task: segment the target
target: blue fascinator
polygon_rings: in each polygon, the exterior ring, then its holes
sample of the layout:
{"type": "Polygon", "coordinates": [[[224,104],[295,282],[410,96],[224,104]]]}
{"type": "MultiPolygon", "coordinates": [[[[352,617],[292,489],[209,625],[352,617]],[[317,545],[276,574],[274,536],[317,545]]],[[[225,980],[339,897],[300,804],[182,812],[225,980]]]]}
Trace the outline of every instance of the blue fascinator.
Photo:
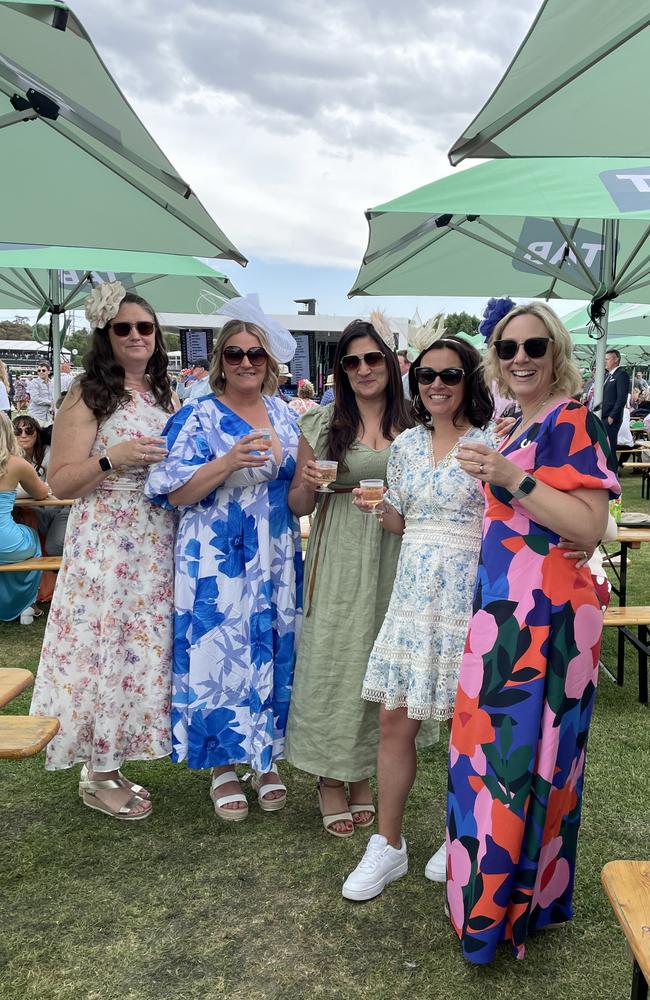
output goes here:
{"type": "Polygon", "coordinates": [[[479,331],[487,342],[491,336],[495,327],[499,321],[507,315],[517,305],[514,301],[508,297],[490,298],[484,311],[482,320],[478,328],[479,331]]]}

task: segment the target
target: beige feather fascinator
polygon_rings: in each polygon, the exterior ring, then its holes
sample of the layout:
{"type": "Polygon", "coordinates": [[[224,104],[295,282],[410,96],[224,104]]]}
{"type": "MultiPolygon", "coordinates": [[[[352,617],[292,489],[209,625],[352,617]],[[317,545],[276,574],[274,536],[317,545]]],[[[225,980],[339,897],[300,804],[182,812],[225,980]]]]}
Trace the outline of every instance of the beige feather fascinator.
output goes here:
{"type": "Polygon", "coordinates": [[[385,314],[380,310],[374,310],[370,315],[369,320],[377,333],[392,352],[396,349],[396,339],[394,333],[391,331],[389,321],[385,314]]]}
{"type": "Polygon", "coordinates": [[[408,327],[409,359],[413,360],[423,351],[436,341],[445,337],[446,333],[445,320],[445,313],[438,313],[423,324],[417,311],[409,322],[408,327]],[[410,356],[413,351],[413,357],[410,356]]]}

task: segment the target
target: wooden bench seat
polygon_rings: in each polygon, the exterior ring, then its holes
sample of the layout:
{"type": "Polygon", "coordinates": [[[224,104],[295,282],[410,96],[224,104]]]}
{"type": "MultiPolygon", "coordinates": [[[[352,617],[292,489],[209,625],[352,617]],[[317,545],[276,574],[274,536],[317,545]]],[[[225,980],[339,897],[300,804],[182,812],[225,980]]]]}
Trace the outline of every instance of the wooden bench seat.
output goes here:
{"type": "Polygon", "coordinates": [[[0,707],[3,707],[20,694],[33,683],[33,674],[29,670],[21,668],[0,668],[0,707]]]}
{"type": "Polygon", "coordinates": [[[0,572],[8,572],[29,571],[33,570],[40,571],[56,571],[60,569],[61,565],[61,556],[50,556],[28,559],[21,562],[11,563],[0,563],[0,572]]]}
{"type": "Polygon", "coordinates": [[[624,933],[634,959],[632,989],[631,996],[633,1000],[645,1000],[650,979],[650,861],[630,861],[618,860],[606,863],[601,874],[601,880],[617,919],[624,933]]]}
{"type": "MultiPolygon", "coordinates": [[[[648,643],[648,627],[650,623],[650,606],[615,606],[607,609],[604,616],[604,626],[609,627],[613,626],[619,628],[621,633],[637,650],[638,658],[639,686],[639,702],[648,705],[648,657],[650,650],[648,643]],[[638,636],[630,631],[630,627],[638,629],[638,636]]],[[[623,684],[623,659],[621,655],[618,666],[618,683],[623,684]]]]}
{"type": "Polygon", "coordinates": [[[35,716],[0,716],[0,759],[10,759],[17,760],[33,756],[41,751],[51,740],[59,730],[59,720],[54,718],[35,716]]]}

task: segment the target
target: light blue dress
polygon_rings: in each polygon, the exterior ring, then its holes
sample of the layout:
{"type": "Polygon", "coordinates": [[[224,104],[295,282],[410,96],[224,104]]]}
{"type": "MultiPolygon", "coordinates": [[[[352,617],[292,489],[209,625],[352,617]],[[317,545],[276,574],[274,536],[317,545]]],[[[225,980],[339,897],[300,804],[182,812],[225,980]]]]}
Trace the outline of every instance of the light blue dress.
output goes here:
{"type": "MultiPolygon", "coordinates": [[[[457,462],[457,446],[436,465],[433,454],[431,431],[421,425],[404,431],[392,444],[387,471],[389,490],[385,498],[405,519],[405,529],[389,607],[370,656],[362,690],[363,699],[383,703],[388,710],[406,706],[408,718],[446,720],[453,715],[458,676],[468,628],[477,569],[485,501],[480,483],[465,473],[457,462]]],[[[465,435],[494,448],[496,440],[492,430],[473,429],[465,435]]]]}
{"type": "MultiPolygon", "coordinates": [[[[17,523],[13,520],[12,513],[16,497],[16,491],[0,491],[0,562],[4,564],[17,562],[42,555],[40,543],[36,534],[31,528],[17,523]]],[[[7,572],[0,574],[0,621],[10,621],[16,618],[35,601],[42,574],[38,570],[28,572],[7,572]]]]}
{"type": "MultiPolygon", "coordinates": [[[[261,468],[239,470],[200,502],[182,508],[176,543],[175,613],[172,704],[173,759],[197,769],[241,763],[265,773],[283,753],[302,603],[302,560],[299,523],[288,507],[288,493],[296,465],[298,430],[290,409],[278,397],[263,397],[269,416],[283,449],[279,466],[273,457],[261,468]]],[[[165,460],[151,468],[144,494],[157,504],[170,505],[166,495],[186,484],[201,466],[226,454],[252,427],[211,393],[180,410],[168,422],[163,432],[170,452],[165,460]]]]}

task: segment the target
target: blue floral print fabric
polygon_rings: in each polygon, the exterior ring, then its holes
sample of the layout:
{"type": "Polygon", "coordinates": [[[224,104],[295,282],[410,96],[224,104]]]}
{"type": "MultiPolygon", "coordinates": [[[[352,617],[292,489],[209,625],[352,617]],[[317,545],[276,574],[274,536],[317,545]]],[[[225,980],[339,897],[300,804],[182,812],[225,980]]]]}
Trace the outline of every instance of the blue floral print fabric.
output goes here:
{"type": "MultiPolygon", "coordinates": [[[[172,714],[173,758],[197,769],[240,763],[265,772],[284,754],[284,738],[289,707],[302,603],[302,560],[299,525],[288,506],[288,492],[295,470],[298,436],[296,421],[287,405],[277,397],[263,397],[283,450],[279,465],[272,457],[262,468],[238,470],[200,502],[182,508],[176,547],[175,611],[172,714]]],[[[164,431],[169,451],[166,460],[151,468],[145,493],[154,503],[169,507],[168,494],[186,484],[201,466],[224,455],[253,428],[212,393],[184,407],[170,419],[164,431]]]]}

